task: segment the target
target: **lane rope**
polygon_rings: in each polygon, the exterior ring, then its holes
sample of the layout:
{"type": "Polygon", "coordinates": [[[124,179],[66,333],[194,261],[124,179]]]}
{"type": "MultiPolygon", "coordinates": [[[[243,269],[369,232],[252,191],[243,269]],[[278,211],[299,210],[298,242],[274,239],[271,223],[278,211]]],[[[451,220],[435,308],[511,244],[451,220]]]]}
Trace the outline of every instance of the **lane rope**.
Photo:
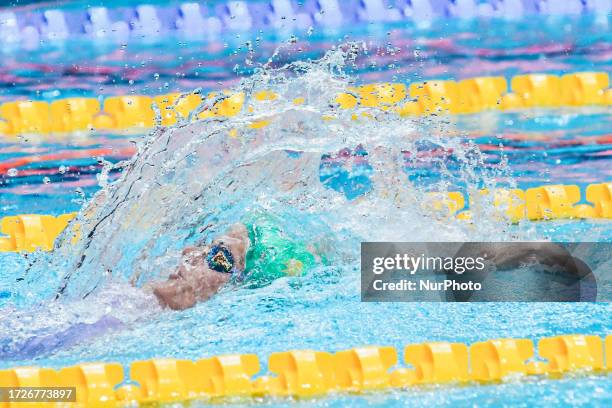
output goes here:
{"type": "Polygon", "coordinates": [[[0,371],[0,387],[75,387],[76,402],[88,407],[116,407],[199,400],[214,402],[227,397],[278,397],[296,400],[332,394],[342,394],[412,388],[430,384],[444,384],[449,385],[498,383],[510,376],[538,376],[556,379],[569,372],[602,373],[612,371],[612,334],[604,339],[595,335],[574,334],[542,338],[537,343],[537,357],[533,341],[529,339],[494,339],[467,345],[463,343],[437,342],[407,345],[403,351],[405,367],[397,367],[399,352],[392,346],[366,346],[331,353],[311,350],[296,350],[272,353],[268,361],[269,374],[253,378],[260,370],[260,362],[256,354],[222,355],[196,360],[166,358],[131,362],[129,369],[129,376],[125,376],[123,364],[115,363],[85,363],[59,369],[32,367],[19,367],[0,371]]]}
{"type": "MultiPolygon", "coordinates": [[[[607,72],[578,72],[560,76],[548,74],[534,74],[518,75],[510,78],[510,90],[505,77],[477,77],[459,81],[447,80],[431,80],[420,83],[375,83],[349,88],[346,92],[338,94],[332,102],[341,109],[376,108],[396,113],[401,116],[420,116],[446,114],[472,114],[490,110],[509,111],[524,109],[597,106],[607,108],[612,104],[612,91],[609,87],[609,77],[607,72]]],[[[204,95],[193,93],[183,94],[177,93],[155,96],[133,95],[92,98],[81,97],[61,99],[50,102],[29,100],[7,102],[0,105],[0,134],[9,137],[32,134],[42,135],[59,134],[97,130],[110,131],[135,131],[153,128],[156,124],[155,106],[160,109],[160,126],[170,126],[185,118],[205,100],[225,94],[226,98],[214,104],[211,109],[200,112],[194,119],[202,119],[212,117],[232,117],[244,110],[250,111],[255,103],[264,103],[276,100],[280,96],[271,91],[255,92],[247,107],[245,103],[245,94],[240,92],[220,91],[204,95]]],[[[270,121],[260,120],[251,123],[250,127],[257,129],[268,125],[270,121]]],[[[291,101],[296,105],[308,103],[302,96],[291,101]]]]}
{"type": "MultiPolygon", "coordinates": [[[[531,221],[571,219],[612,219],[612,182],[586,185],[583,195],[579,185],[545,185],[524,190],[512,189],[480,190],[467,199],[464,193],[458,191],[444,192],[429,192],[424,194],[422,205],[424,209],[433,209],[435,217],[443,220],[455,217],[468,222],[477,223],[472,209],[467,209],[468,199],[473,203],[480,203],[483,199],[492,204],[498,212],[497,216],[510,222],[517,223],[527,219],[531,221]]],[[[57,236],[64,231],[76,214],[70,213],[55,217],[50,215],[28,214],[0,217],[0,237],[0,252],[28,252],[37,250],[52,251],[57,236]]],[[[80,233],[78,223],[71,224],[73,239],[78,239],[80,233]]]]}
{"type": "Polygon", "coordinates": [[[612,4],[605,1],[551,0],[430,0],[385,2],[378,0],[335,0],[313,1],[273,0],[254,2],[234,0],[223,2],[185,2],[160,5],[142,4],[123,7],[53,8],[28,7],[0,9],[0,36],[3,40],[0,47],[9,49],[19,47],[33,49],[46,42],[55,43],[72,39],[85,39],[95,42],[105,42],[124,43],[131,40],[153,42],[162,40],[173,34],[195,41],[215,40],[225,33],[269,31],[274,32],[305,32],[311,27],[334,28],[358,24],[412,22],[419,24],[447,18],[462,19],[484,19],[499,18],[511,21],[537,15],[554,17],[583,15],[606,16],[612,11],[612,4]]]}

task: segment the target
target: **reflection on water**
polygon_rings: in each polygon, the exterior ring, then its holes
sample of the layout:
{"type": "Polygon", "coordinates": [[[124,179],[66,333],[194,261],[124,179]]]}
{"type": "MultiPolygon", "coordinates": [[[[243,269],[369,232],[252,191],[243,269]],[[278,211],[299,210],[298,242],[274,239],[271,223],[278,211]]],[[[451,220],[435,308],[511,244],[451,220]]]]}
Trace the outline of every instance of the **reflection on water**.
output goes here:
{"type": "Polygon", "coordinates": [[[276,68],[291,62],[320,58],[328,50],[342,42],[351,41],[362,42],[368,49],[346,70],[364,82],[388,81],[409,82],[435,78],[456,79],[487,75],[514,75],[529,72],[565,73],[575,71],[610,71],[610,43],[605,36],[609,29],[606,22],[588,18],[558,19],[541,19],[534,16],[528,21],[502,21],[496,20],[472,21],[442,20],[429,27],[415,27],[405,23],[380,25],[374,24],[349,26],[339,29],[314,28],[306,32],[271,35],[259,32],[227,33],[225,37],[209,42],[195,42],[167,35],[152,43],[134,41],[124,44],[68,40],[60,43],[48,43],[33,52],[19,49],[5,53],[0,71],[0,102],[25,97],[37,99],[53,99],[70,96],[89,96],[136,93],[151,94],[186,91],[197,88],[212,90],[231,87],[240,81],[240,77],[253,74],[260,65],[269,61],[276,68]],[[275,53],[279,43],[287,43],[287,48],[275,53]]]}

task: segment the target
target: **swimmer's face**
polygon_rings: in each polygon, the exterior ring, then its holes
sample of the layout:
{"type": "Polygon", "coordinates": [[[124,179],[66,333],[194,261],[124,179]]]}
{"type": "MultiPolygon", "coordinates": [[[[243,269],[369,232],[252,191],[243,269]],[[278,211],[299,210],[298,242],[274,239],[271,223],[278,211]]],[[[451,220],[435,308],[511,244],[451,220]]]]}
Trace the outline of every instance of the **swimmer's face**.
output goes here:
{"type": "Polygon", "coordinates": [[[205,245],[185,248],[182,254],[181,261],[175,272],[171,274],[166,282],[157,284],[153,287],[153,291],[161,304],[175,310],[182,310],[190,307],[199,301],[205,301],[214,295],[231,277],[231,273],[218,272],[210,268],[207,259],[209,253],[212,247],[220,245],[227,249],[231,254],[234,261],[234,269],[240,271],[244,270],[246,254],[249,246],[248,234],[243,224],[235,224],[223,235],[214,240],[211,246],[205,245]]]}

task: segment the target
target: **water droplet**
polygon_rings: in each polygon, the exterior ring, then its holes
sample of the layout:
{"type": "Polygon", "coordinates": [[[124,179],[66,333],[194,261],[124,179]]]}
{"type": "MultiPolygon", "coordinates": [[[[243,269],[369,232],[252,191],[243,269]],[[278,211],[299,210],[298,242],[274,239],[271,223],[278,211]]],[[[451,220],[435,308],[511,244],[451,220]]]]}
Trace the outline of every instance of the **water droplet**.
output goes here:
{"type": "Polygon", "coordinates": [[[51,181],[52,180],[48,177],[44,177],[43,179],[43,183],[45,184],[49,184],[51,181]]]}
{"type": "Polygon", "coordinates": [[[7,171],[7,175],[10,177],[14,177],[17,176],[18,172],[18,170],[14,168],[12,168],[7,171]]]}
{"type": "Polygon", "coordinates": [[[61,174],[65,174],[68,169],[67,168],[67,167],[62,165],[62,166],[59,167],[58,172],[61,174]]]}

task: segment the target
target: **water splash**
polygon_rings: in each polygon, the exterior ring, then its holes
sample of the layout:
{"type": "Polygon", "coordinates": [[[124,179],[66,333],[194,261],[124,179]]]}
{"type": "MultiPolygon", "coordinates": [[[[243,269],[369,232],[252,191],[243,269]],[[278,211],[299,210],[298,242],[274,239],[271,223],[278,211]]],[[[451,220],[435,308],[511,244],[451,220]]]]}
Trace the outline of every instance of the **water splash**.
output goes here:
{"type": "MultiPolygon", "coordinates": [[[[104,171],[119,170],[123,173],[117,182],[106,184],[81,211],[69,229],[62,235],[52,258],[45,260],[45,267],[34,264],[32,274],[38,277],[51,277],[48,271],[53,269],[57,297],[85,298],[110,282],[130,282],[136,285],[166,277],[173,269],[184,245],[209,240],[249,212],[262,209],[285,218],[288,232],[308,242],[325,242],[331,257],[348,266],[358,262],[358,242],[362,240],[403,240],[432,241],[480,239],[494,234],[499,239],[513,239],[506,222],[484,210],[478,215],[478,229],[431,209],[425,192],[429,190],[444,191],[455,185],[462,185],[468,192],[484,186],[492,187],[501,180],[510,184],[503,166],[487,170],[483,156],[475,145],[454,136],[452,126],[439,117],[433,116],[420,120],[403,118],[390,111],[362,107],[349,111],[340,109],[334,101],[337,94],[345,91],[356,79],[345,74],[345,67],[350,65],[361,51],[360,45],[349,44],[330,51],[319,61],[302,61],[275,68],[264,65],[232,91],[246,94],[242,111],[230,118],[217,117],[185,122],[170,128],[159,127],[142,143],[133,159],[104,171]],[[355,145],[364,150],[371,170],[371,189],[353,199],[321,182],[321,156],[355,145]],[[424,186],[409,180],[405,168],[425,164],[441,174],[434,184],[424,186]],[[449,168],[447,156],[418,157],[424,150],[451,152],[453,169],[449,168]],[[276,92],[277,98],[257,102],[253,96],[263,90],[276,92]]],[[[200,111],[212,108],[209,101],[200,107],[200,111]]]]}

